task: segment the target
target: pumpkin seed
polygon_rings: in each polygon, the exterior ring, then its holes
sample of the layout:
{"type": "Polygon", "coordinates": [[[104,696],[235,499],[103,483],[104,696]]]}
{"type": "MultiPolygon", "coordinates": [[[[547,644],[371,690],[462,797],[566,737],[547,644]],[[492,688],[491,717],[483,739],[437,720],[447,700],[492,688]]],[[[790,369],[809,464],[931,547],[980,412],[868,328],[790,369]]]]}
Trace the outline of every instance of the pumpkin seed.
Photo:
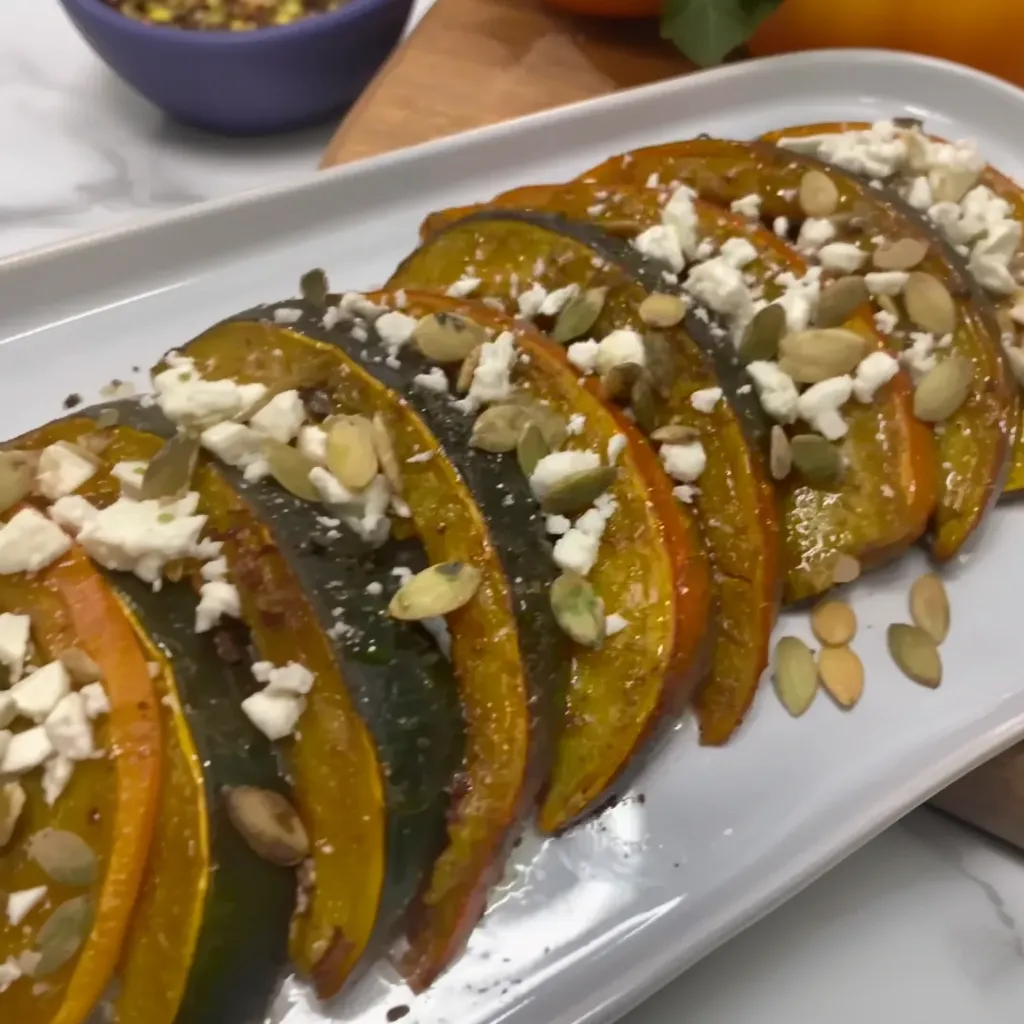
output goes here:
{"type": "Polygon", "coordinates": [[[839,327],[853,317],[862,306],[869,301],[870,295],[863,278],[855,275],[850,275],[836,279],[825,287],[821,292],[815,315],[815,325],[820,328],[839,327]]]}
{"type": "Polygon", "coordinates": [[[943,643],[948,636],[950,625],[950,609],[947,593],[941,578],[933,573],[927,573],[920,576],[911,587],[909,601],[911,617],[915,625],[924,630],[937,645],[943,643]]]}
{"type": "Polygon", "coordinates": [[[77,646],[60,651],[57,658],[61,662],[75,684],[82,686],[103,680],[102,673],[96,662],[83,650],[77,646]]]}
{"type": "Polygon", "coordinates": [[[330,290],[327,276],[324,270],[320,268],[316,268],[304,273],[300,279],[300,295],[305,301],[319,310],[325,309],[327,305],[327,297],[330,290]]]}
{"type": "Polygon", "coordinates": [[[643,371],[639,364],[633,363],[620,363],[612,366],[601,378],[601,384],[605,395],[610,399],[616,401],[623,401],[627,400],[635,383],[640,377],[643,371]]]}
{"type": "Polygon", "coordinates": [[[403,621],[418,621],[447,614],[463,606],[473,598],[481,582],[480,570],[469,564],[458,562],[447,562],[431,566],[406,580],[392,598],[388,608],[390,616],[403,621]]]}
{"type": "Polygon", "coordinates": [[[644,335],[643,340],[645,374],[657,392],[666,397],[671,390],[671,386],[676,377],[676,361],[673,351],[673,346],[661,332],[649,332],[644,335]]]}
{"type": "Polygon", "coordinates": [[[924,260],[928,253],[929,247],[927,243],[919,239],[908,237],[885,243],[875,250],[872,256],[873,267],[881,271],[911,271],[924,260]]]}
{"type": "Polygon", "coordinates": [[[760,309],[746,327],[738,351],[740,361],[746,364],[756,361],[774,360],[778,353],[779,342],[785,332],[787,324],[785,309],[781,305],[774,303],[760,309]]]}
{"type": "Polygon", "coordinates": [[[659,427],[650,433],[650,440],[660,444],[685,444],[700,440],[700,432],[695,428],[680,424],[672,423],[659,427]]]}
{"type": "Polygon", "coordinates": [[[934,688],[940,684],[942,675],[941,661],[935,641],[925,630],[917,626],[902,624],[893,624],[888,627],[887,640],[890,655],[903,673],[912,680],[922,685],[934,688]]]}
{"type": "Polygon", "coordinates": [[[481,326],[461,315],[440,312],[424,316],[417,324],[412,333],[412,340],[426,358],[439,363],[463,362],[472,350],[488,340],[487,331],[481,326]]]}
{"type": "Polygon", "coordinates": [[[530,419],[530,411],[524,406],[504,404],[497,404],[484,409],[473,423],[469,443],[474,447],[493,453],[505,453],[515,449],[524,426],[530,419]]]}
{"type": "Polygon", "coordinates": [[[864,667],[858,655],[847,646],[824,647],[818,654],[817,667],[821,683],[833,699],[844,708],[849,708],[855,705],[862,695],[864,686],[864,667]]]}
{"type": "Polygon", "coordinates": [[[911,271],[902,295],[907,315],[914,324],[927,332],[940,336],[952,333],[956,329],[957,314],[954,300],[946,286],[935,276],[921,271],[911,271]]]}
{"type": "Polygon", "coordinates": [[[398,495],[402,493],[404,485],[402,474],[391,437],[382,415],[378,412],[374,414],[371,423],[371,430],[374,450],[376,454],[379,466],[393,492],[398,495]]]}
{"type": "Polygon", "coordinates": [[[645,298],[638,308],[638,314],[642,322],[651,327],[669,328],[678,325],[683,319],[687,310],[687,305],[680,296],[664,293],[652,293],[645,298]]]}
{"type": "Polygon", "coordinates": [[[291,803],[279,793],[250,786],[223,787],[222,796],[229,820],[253,851],[264,860],[282,866],[295,866],[310,854],[310,843],[306,829],[291,803]]]}
{"type": "Polygon", "coordinates": [[[773,676],[777,694],[784,707],[794,717],[799,717],[809,708],[817,692],[818,676],[813,654],[806,644],[798,638],[786,635],[777,642],[773,656],[773,676]]]}
{"type": "Polygon", "coordinates": [[[899,321],[902,319],[902,311],[896,299],[892,296],[883,294],[875,297],[875,302],[879,308],[894,317],[899,321]]]}
{"type": "Polygon", "coordinates": [[[617,475],[615,468],[610,466],[599,466],[569,474],[557,481],[541,501],[542,510],[548,514],[559,514],[569,516],[583,512],[592,505],[594,501],[614,483],[617,475]]]}
{"type": "Polygon", "coordinates": [[[508,403],[519,406],[527,410],[529,416],[539,427],[549,447],[553,450],[559,449],[565,441],[567,436],[567,420],[562,414],[553,409],[547,404],[534,398],[527,392],[518,389],[508,398],[508,403]]]}
{"type": "Polygon", "coordinates": [[[28,856],[35,861],[48,877],[58,884],[83,887],[91,885],[98,877],[98,862],[94,852],[84,839],[72,832],[50,828],[44,828],[29,839],[27,849],[28,856]]]}
{"type": "Polygon", "coordinates": [[[793,437],[790,441],[792,463],[808,482],[815,485],[829,485],[838,482],[842,475],[843,465],[839,450],[824,438],[815,434],[801,434],[793,437]]]}
{"type": "Polygon", "coordinates": [[[772,478],[776,480],[784,480],[789,474],[792,467],[792,453],[789,440],[783,428],[777,424],[771,428],[770,439],[769,466],[772,478]]]}
{"type": "Polygon", "coordinates": [[[360,415],[346,415],[334,418],[329,424],[326,447],[326,466],[346,489],[356,491],[364,490],[378,473],[379,463],[374,441],[374,431],[371,421],[360,415]]]}
{"type": "Polygon", "coordinates": [[[798,202],[801,210],[807,217],[818,218],[828,217],[835,213],[839,204],[839,193],[836,185],[827,174],[815,168],[806,172],[801,179],[798,191],[798,202]]]}
{"type": "Polygon", "coordinates": [[[838,585],[850,583],[856,580],[861,575],[861,566],[859,560],[845,553],[841,553],[837,557],[833,567],[833,582],[838,585]]]}
{"type": "Polygon", "coordinates": [[[32,974],[36,977],[44,977],[58,971],[76,955],[92,928],[94,915],[92,901],[86,896],[79,896],[62,903],[45,922],[38,933],[36,945],[39,959],[32,974]]]}
{"type": "Polygon", "coordinates": [[[144,500],[176,499],[190,490],[201,447],[198,436],[188,433],[178,433],[166,441],[159,450],[147,464],[140,486],[140,498],[144,500]]]}
{"type": "Polygon", "coordinates": [[[928,175],[932,190],[933,199],[934,203],[945,202],[959,203],[970,189],[974,187],[980,177],[981,169],[951,168],[945,168],[938,170],[933,170],[928,175]]]}
{"type": "Polygon", "coordinates": [[[857,620],[852,608],[844,602],[836,600],[827,600],[816,607],[811,614],[811,628],[816,638],[825,646],[839,647],[847,645],[856,636],[857,620]]]}
{"type": "Polygon", "coordinates": [[[633,384],[630,394],[630,407],[633,413],[635,423],[643,433],[648,435],[657,428],[658,418],[658,404],[654,389],[649,378],[646,374],[641,374],[633,384]]]}
{"type": "Polygon", "coordinates": [[[559,626],[571,639],[584,646],[594,648],[600,647],[605,638],[605,618],[603,604],[592,586],[584,577],[572,572],[565,572],[552,583],[549,594],[552,611],[559,626]]]}
{"type": "Polygon", "coordinates": [[[476,345],[463,360],[457,373],[455,387],[457,392],[461,394],[467,393],[471,387],[476,370],[480,363],[482,352],[482,345],[476,345]]]}
{"type": "Polygon", "coordinates": [[[0,787],[0,852],[4,849],[11,839],[26,802],[26,794],[19,783],[9,783],[0,787]]]}
{"type": "Polygon", "coordinates": [[[566,344],[589,332],[601,314],[606,300],[607,288],[602,287],[588,289],[572,298],[559,312],[549,336],[554,341],[560,344],[566,344]]]}
{"type": "Polygon", "coordinates": [[[271,476],[287,491],[300,499],[308,501],[320,501],[320,495],[310,480],[310,473],[317,465],[314,461],[294,447],[271,438],[266,438],[262,444],[262,453],[267,462],[271,476]]]}
{"type": "Polygon", "coordinates": [[[0,514],[4,513],[27,497],[33,490],[38,457],[37,453],[29,453],[17,451],[0,452],[0,514]]]}
{"type": "Polygon", "coordinates": [[[1022,387],[1024,387],[1024,351],[1017,347],[1004,348],[1008,362],[1016,382],[1022,387]]]}
{"type": "Polygon", "coordinates": [[[821,328],[795,332],[782,338],[779,344],[779,368],[799,383],[812,384],[852,372],[866,354],[867,344],[865,339],[855,332],[839,328],[821,328]]]}
{"type": "Polygon", "coordinates": [[[517,461],[522,472],[527,478],[531,476],[540,460],[551,452],[539,427],[532,420],[527,420],[521,428],[516,447],[517,461]]]}
{"type": "Polygon", "coordinates": [[[914,414],[921,421],[931,423],[939,423],[949,418],[962,406],[970,393],[973,377],[973,367],[970,361],[958,355],[951,355],[930,370],[917,384],[914,394],[914,414]]]}

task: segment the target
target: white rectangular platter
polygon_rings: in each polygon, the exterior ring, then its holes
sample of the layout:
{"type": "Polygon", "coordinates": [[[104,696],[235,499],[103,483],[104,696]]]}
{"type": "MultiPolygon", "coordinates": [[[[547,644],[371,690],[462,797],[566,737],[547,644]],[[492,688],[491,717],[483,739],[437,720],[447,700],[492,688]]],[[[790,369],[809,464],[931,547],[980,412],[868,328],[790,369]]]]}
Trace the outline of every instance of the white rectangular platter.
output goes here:
{"type": "MultiPolygon", "coordinates": [[[[390,1009],[405,1005],[414,1024],[591,1024],[612,1020],[719,944],[765,914],[949,781],[1024,735],[1024,664],[1020,656],[1019,580],[1024,579],[1024,508],[1003,505],[989,518],[981,544],[948,572],[955,627],[943,651],[946,679],[936,692],[914,686],[897,673],[883,649],[886,624],[906,619],[906,593],[924,561],[916,554],[858,583],[851,595],[862,626],[856,645],[868,671],[865,698],[851,714],[821,696],[801,720],[789,719],[765,684],[741,734],[725,749],[701,749],[685,722],[645,771],[633,794],[601,818],[554,842],[525,836],[465,956],[424,996],[414,1000],[383,965],[338,1003],[322,1011],[295,985],[286,986],[273,1016],[290,1024],[332,1020],[380,1024],[390,1009]]],[[[420,217],[435,208],[482,199],[517,184],[559,181],[625,148],[704,133],[744,138],[770,128],[812,121],[917,116],[941,136],[977,138],[986,157],[1009,175],[1024,178],[1024,93],[973,71],[921,58],[868,50],[798,55],[736,66],[552,112],[313,176],[278,189],[203,206],[0,263],[0,437],[54,418],[70,391],[91,399],[113,377],[123,378],[228,313],[294,293],[300,272],[323,265],[336,288],[357,289],[380,283],[415,244],[420,217]]],[[[806,614],[786,614],[778,630],[807,636],[806,614]]]]}

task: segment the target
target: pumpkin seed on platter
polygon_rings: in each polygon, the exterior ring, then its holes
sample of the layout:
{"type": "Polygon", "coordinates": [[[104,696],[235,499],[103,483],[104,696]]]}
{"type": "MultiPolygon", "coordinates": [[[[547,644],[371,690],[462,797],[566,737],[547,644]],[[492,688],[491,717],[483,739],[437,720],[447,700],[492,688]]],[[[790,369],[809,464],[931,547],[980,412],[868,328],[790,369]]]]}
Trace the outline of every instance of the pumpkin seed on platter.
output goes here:
{"type": "Polygon", "coordinates": [[[656,428],[650,435],[650,440],[659,444],[685,444],[700,440],[700,431],[696,428],[676,423],[671,423],[656,428]]]}
{"type": "Polygon", "coordinates": [[[632,386],[629,403],[636,425],[643,433],[648,435],[658,427],[658,401],[650,379],[645,373],[641,373],[632,386]]]}
{"type": "Polygon", "coordinates": [[[958,168],[951,167],[935,169],[929,172],[929,179],[932,189],[933,203],[948,202],[959,203],[978,181],[981,174],[981,169],[958,168]]]}
{"type": "Polygon", "coordinates": [[[472,384],[474,375],[480,363],[482,352],[482,346],[478,345],[469,352],[460,365],[456,376],[455,389],[457,393],[464,394],[468,392],[472,384]]]}
{"type": "Polygon", "coordinates": [[[524,426],[531,419],[530,412],[525,406],[506,404],[496,404],[485,408],[475,420],[471,431],[469,443],[474,447],[486,451],[499,454],[514,451],[524,426]]]}
{"type": "Polygon", "coordinates": [[[941,337],[956,330],[957,316],[955,302],[943,282],[931,274],[919,271],[912,271],[909,275],[903,294],[903,300],[908,318],[917,326],[927,332],[941,337]]]}
{"type": "Polygon", "coordinates": [[[554,342],[561,344],[566,344],[588,333],[599,318],[604,307],[608,289],[603,286],[589,289],[571,298],[558,314],[549,335],[554,342]]]}
{"type": "Polygon", "coordinates": [[[832,576],[834,584],[839,585],[850,583],[858,579],[861,573],[861,565],[858,559],[842,552],[834,563],[832,576]]]}
{"type": "Polygon", "coordinates": [[[445,615],[460,608],[471,600],[479,588],[482,576],[480,570],[473,566],[462,562],[447,562],[430,566],[405,581],[392,598],[387,610],[391,616],[402,621],[419,621],[445,615]]]}
{"type": "Polygon", "coordinates": [[[396,495],[402,495],[404,484],[401,470],[390,433],[381,413],[375,412],[371,421],[371,429],[374,449],[380,469],[392,490],[396,495]]]}
{"type": "Polygon", "coordinates": [[[745,364],[757,361],[772,361],[778,356],[779,343],[786,330],[787,324],[785,309],[776,302],[764,307],[755,314],[745,329],[738,350],[740,361],[745,364]]]}
{"type": "Polygon", "coordinates": [[[485,328],[463,316],[451,313],[438,312],[426,315],[417,322],[412,334],[412,341],[426,358],[439,363],[462,363],[473,350],[489,340],[489,335],[485,328]]]}
{"type": "Polygon", "coordinates": [[[606,621],[602,602],[588,580],[576,573],[566,571],[552,583],[549,594],[553,614],[560,628],[574,641],[584,646],[595,648],[601,646],[605,638],[606,621]]]}
{"type": "Polygon", "coordinates": [[[808,218],[827,218],[836,212],[839,204],[839,190],[829,175],[816,169],[811,169],[803,175],[799,184],[797,199],[801,210],[808,218]]]}
{"type": "Polygon", "coordinates": [[[604,393],[609,399],[621,402],[627,400],[635,383],[643,373],[642,367],[636,363],[627,362],[613,365],[601,378],[601,383],[604,393]]]}
{"type": "Polygon", "coordinates": [[[0,786],[0,852],[6,847],[12,838],[26,802],[26,795],[21,785],[15,782],[11,782],[0,786]]]}
{"type": "Polygon", "coordinates": [[[805,713],[813,701],[818,688],[818,674],[813,654],[808,646],[798,638],[784,635],[775,645],[772,661],[775,689],[782,704],[793,717],[798,717],[805,713]]]}
{"type": "Polygon", "coordinates": [[[856,636],[857,620],[852,608],[844,602],[833,599],[829,599],[816,606],[811,615],[811,628],[816,638],[824,645],[834,647],[845,646],[856,636]]]}
{"type": "Polygon", "coordinates": [[[541,501],[542,510],[547,514],[557,514],[571,516],[583,512],[591,506],[598,497],[611,487],[618,475],[614,466],[598,466],[566,475],[555,483],[541,501]]]}
{"type": "Polygon", "coordinates": [[[933,573],[926,573],[916,579],[911,588],[909,598],[910,613],[914,624],[925,631],[937,645],[942,644],[948,635],[950,626],[950,609],[947,592],[940,577],[933,573]]]}
{"type": "Polygon", "coordinates": [[[55,973],[71,961],[78,952],[92,929],[94,914],[92,901],[86,896],[80,896],[68,900],[60,905],[41,927],[36,940],[36,950],[39,956],[33,972],[34,977],[45,977],[55,973]]]}
{"type": "Polygon", "coordinates": [[[179,432],[165,442],[146,466],[140,486],[140,497],[144,500],[169,500],[179,498],[190,490],[201,447],[199,437],[188,432],[179,432]]]}
{"type": "Polygon", "coordinates": [[[840,706],[847,709],[855,705],[863,694],[864,682],[864,666],[858,655],[847,646],[823,647],[818,655],[817,664],[818,673],[822,686],[840,706]]]}
{"type": "Polygon", "coordinates": [[[102,681],[102,673],[96,662],[82,649],[78,647],[63,649],[58,655],[58,660],[61,662],[75,684],[81,686],[102,681]]]}
{"type": "Polygon", "coordinates": [[[872,255],[872,263],[875,269],[882,271],[910,271],[917,267],[927,256],[929,247],[927,243],[919,239],[908,237],[885,243],[877,248],[872,255]]]}
{"type": "Polygon", "coordinates": [[[776,424],[772,427],[770,435],[769,467],[772,478],[776,480],[784,480],[789,474],[792,467],[792,451],[788,436],[780,425],[776,424]]]}
{"type": "Polygon", "coordinates": [[[939,423],[949,418],[963,405],[970,393],[974,372],[972,362],[959,355],[953,354],[948,356],[931,369],[917,384],[914,394],[914,414],[922,422],[939,423]]]}
{"type": "Polygon", "coordinates": [[[517,389],[507,399],[506,403],[524,408],[529,413],[529,418],[538,425],[549,447],[553,450],[560,448],[568,436],[568,423],[565,417],[545,402],[535,398],[527,391],[517,389]]]}
{"type": "Polygon", "coordinates": [[[641,338],[644,352],[644,374],[657,393],[667,397],[671,390],[671,384],[676,375],[676,362],[672,344],[664,334],[659,331],[649,331],[641,338]]]}
{"type": "Polygon", "coordinates": [[[224,787],[222,796],[229,820],[253,851],[264,860],[282,866],[296,866],[308,856],[311,848],[308,834],[292,804],[279,793],[250,786],[224,787]]]}
{"type": "Polygon", "coordinates": [[[372,422],[362,415],[344,415],[333,418],[328,424],[326,450],[326,466],[345,488],[352,491],[360,491],[366,488],[375,477],[379,469],[379,463],[372,422]]]}
{"type": "Polygon", "coordinates": [[[54,882],[64,885],[85,887],[93,884],[98,876],[98,861],[95,853],[85,840],[73,832],[45,827],[30,838],[27,847],[27,856],[36,862],[46,875],[54,882]]]}
{"type": "Polygon", "coordinates": [[[300,499],[313,502],[320,501],[320,495],[310,480],[310,473],[318,466],[315,462],[296,448],[271,438],[265,438],[262,443],[262,453],[267,462],[271,476],[287,491],[300,499]]]}
{"type": "Polygon", "coordinates": [[[516,446],[517,462],[524,475],[529,479],[540,460],[551,452],[539,427],[531,420],[527,419],[521,427],[516,446]]]}
{"type": "Polygon", "coordinates": [[[687,303],[679,296],[666,293],[652,293],[645,298],[638,308],[638,314],[643,323],[651,327],[668,328],[678,325],[683,319],[687,310],[687,303]]]}
{"type": "Polygon", "coordinates": [[[793,466],[812,484],[826,486],[837,483],[843,475],[843,461],[839,449],[820,435],[814,434],[799,434],[790,439],[791,454],[793,466]]]}
{"type": "Polygon", "coordinates": [[[832,328],[839,327],[848,321],[871,299],[864,278],[854,275],[849,275],[834,280],[822,289],[814,317],[815,326],[819,328],[832,328]]]}
{"type": "Polygon", "coordinates": [[[813,384],[852,372],[866,355],[867,340],[858,333],[840,328],[817,328],[792,333],[785,336],[779,341],[779,369],[799,383],[813,384]]]}
{"type": "Polygon", "coordinates": [[[893,624],[888,627],[887,642],[890,654],[896,664],[905,675],[913,681],[930,688],[935,688],[941,683],[942,673],[941,661],[937,646],[932,636],[917,625],[893,624]]]}

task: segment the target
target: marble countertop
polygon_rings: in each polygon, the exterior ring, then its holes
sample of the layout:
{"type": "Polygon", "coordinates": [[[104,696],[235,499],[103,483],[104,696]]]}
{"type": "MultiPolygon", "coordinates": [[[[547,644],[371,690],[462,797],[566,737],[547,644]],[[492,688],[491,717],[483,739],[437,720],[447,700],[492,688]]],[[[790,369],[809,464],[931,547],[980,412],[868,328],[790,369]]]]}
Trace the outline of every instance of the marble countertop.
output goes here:
{"type": "MultiPolygon", "coordinates": [[[[789,903],[710,956],[629,1016],[628,1024],[767,1024],[865,1024],[1019,1024],[1024,1011],[1024,858],[929,811],[920,810],[882,835],[789,903]]],[[[0,14],[0,256],[60,241],[72,234],[102,228],[142,212],[154,212],[255,187],[313,168],[331,132],[330,126],[270,140],[217,139],[171,123],[117,81],[78,38],[54,0],[3,0],[0,14]]],[[[419,14],[432,0],[417,0],[419,14]]]]}

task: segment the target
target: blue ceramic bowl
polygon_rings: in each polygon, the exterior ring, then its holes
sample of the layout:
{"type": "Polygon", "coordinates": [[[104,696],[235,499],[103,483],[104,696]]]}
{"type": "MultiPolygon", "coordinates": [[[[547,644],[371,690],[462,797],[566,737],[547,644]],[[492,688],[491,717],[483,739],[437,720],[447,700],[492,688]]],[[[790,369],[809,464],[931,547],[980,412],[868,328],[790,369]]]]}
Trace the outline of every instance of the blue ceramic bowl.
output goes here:
{"type": "Polygon", "coordinates": [[[203,129],[228,134],[266,134],[300,127],[336,117],[351,105],[393,48],[405,24],[413,0],[354,0],[337,10],[314,16],[292,24],[238,32],[187,30],[150,24],[128,18],[100,0],[60,0],[74,24],[108,66],[139,93],[178,120],[203,129]]]}

